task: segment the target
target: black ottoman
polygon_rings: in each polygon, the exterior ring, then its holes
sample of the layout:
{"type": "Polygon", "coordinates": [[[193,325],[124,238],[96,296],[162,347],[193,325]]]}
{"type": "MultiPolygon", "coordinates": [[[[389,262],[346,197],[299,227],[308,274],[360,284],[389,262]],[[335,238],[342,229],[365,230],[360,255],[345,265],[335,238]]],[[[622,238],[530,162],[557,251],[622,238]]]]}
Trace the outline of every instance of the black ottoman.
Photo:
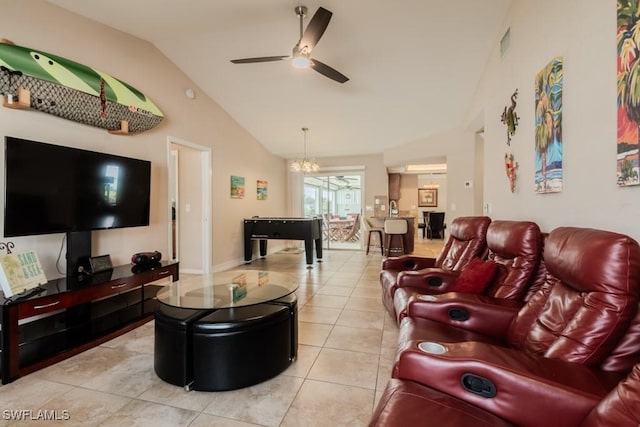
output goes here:
{"type": "Polygon", "coordinates": [[[298,331],[297,308],[297,296],[293,293],[289,295],[276,300],[271,301],[266,304],[270,304],[283,305],[287,306],[291,314],[292,333],[291,334],[291,359],[295,360],[297,357],[298,339],[298,331]]]}
{"type": "Polygon", "coordinates": [[[192,340],[193,322],[209,314],[212,310],[205,310],[178,308],[159,303],[156,305],[155,320],[154,365],[154,369],[159,378],[171,384],[182,386],[186,386],[193,381],[192,348],[192,340]]]}
{"type": "Polygon", "coordinates": [[[297,306],[294,295],[292,300],[284,298],[280,303],[273,302],[234,308],[220,309],[196,321],[193,327],[193,381],[192,389],[203,391],[219,391],[237,389],[256,384],[276,376],[287,368],[293,361],[297,345],[297,329],[293,325],[296,318],[297,306]]]}

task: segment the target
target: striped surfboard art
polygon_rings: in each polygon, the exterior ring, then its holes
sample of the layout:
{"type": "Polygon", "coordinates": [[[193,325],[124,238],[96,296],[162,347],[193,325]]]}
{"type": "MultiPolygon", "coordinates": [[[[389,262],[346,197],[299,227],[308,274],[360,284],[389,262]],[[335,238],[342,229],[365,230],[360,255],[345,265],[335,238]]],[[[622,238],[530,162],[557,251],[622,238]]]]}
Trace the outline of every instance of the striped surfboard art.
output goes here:
{"type": "Polygon", "coordinates": [[[164,117],[159,108],[139,90],[109,74],[61,57],[34,49],[3,42],[0,45],[0,93],[8,97],[19,97],[20,88],[27,90],[30,95],[27,106],[36,110],[88,125],[106,129],[116,132],[120,130],[125,121],[128,128],[124,132],[133,133],[146,131],[158,125],[164,117]]]}

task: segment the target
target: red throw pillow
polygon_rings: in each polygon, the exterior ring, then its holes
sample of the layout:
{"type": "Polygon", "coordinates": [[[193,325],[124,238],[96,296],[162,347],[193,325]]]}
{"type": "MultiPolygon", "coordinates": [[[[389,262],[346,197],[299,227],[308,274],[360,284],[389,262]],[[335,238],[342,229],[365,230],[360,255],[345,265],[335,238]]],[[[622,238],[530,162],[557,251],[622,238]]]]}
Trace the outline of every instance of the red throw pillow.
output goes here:
{"type": "Polygon", "coordinates": [[[497,269],[497,263],[490,261],[484,261],[478,258],[474,258],[466,267],[452,285],[450,291],[454,292],[471,293],[478,294],[482,293],[492,280],[496,273],[497,269]]]}

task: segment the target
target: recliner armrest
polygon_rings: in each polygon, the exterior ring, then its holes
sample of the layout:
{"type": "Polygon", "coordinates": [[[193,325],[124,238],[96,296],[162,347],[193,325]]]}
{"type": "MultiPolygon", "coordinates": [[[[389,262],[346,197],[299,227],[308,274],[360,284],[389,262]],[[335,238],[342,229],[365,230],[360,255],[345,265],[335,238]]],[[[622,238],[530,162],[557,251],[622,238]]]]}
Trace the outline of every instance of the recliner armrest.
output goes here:
{"type": "Polygon", "coordinates": [[[578,425],[588,414],[622,378],[622,374],[596,370],[583,365],[547,358],[522,351],[479,342],[439,343],[445,351],[441,354],[427,353],[419,348],[420,341],[409,341],[398,351],[392,377],[415,381],[461,399],[520,426],[559,425],[578,425]]]}
{"type": "Polygon", "coordinates": [[[426,268],[415,271],[403,271],[398,274],[396,282],[396,287],[408,287],[424,289],[426,293],[442,293],[447,292],[460,274],[457,272],[447,271],[439,268],[426,268]]]}
{"type": "Polygon", "coordinates": [[[407,305],[406,316],[411,317],[419,317],[432,320],[499,339],[504,339],[510,325],[522,306],[522,302],[489,297],[481,295],[450,292],[445,294],[433,295],[412,295],[407,305]]]}
{"type": "Polygon", "coordinates": [[[434,426],[515,427],[512,423],[503,420],[487,411],[466,403],[461,400],[415,382],[396,379],[392,378],[388,381],[383,393],[379,400],[368,427],[400,427],[429,425],[434,426]]]}
{"type": "Polygon", "coordinates": [[[413,270],[421,270],[421,269],[434,267],[436,259],[434,258],[419,257],[410,255],[402,255],[397,257],[390,257],[383,260],[381,267],[382,270],[394,270],[398,271],[413,270]]]}

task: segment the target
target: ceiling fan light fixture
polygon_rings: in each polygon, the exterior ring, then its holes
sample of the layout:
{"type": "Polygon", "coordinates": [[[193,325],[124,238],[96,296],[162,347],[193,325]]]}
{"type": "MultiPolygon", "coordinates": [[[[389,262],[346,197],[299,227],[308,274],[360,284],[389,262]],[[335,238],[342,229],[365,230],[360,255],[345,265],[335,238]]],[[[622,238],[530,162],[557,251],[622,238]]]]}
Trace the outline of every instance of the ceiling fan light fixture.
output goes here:
{"type": "Polygon", "coordinates": [[[304,69],[305,68],[309,68],[310,66],[310,59],[306,56],[299,54],[298,56],[294,56],[292,61],[292,65],[296,68],[304,69]]]}
{"type": "Polygon", "coordinates": [[[293,50],[292,57],[292,64],[295,68],[299,68],[303,69],[305,68],[309,68],[311,64],[310,58],[310,54],[306,53],[306,49],[301,49],[297,44],[293,50]]]}

